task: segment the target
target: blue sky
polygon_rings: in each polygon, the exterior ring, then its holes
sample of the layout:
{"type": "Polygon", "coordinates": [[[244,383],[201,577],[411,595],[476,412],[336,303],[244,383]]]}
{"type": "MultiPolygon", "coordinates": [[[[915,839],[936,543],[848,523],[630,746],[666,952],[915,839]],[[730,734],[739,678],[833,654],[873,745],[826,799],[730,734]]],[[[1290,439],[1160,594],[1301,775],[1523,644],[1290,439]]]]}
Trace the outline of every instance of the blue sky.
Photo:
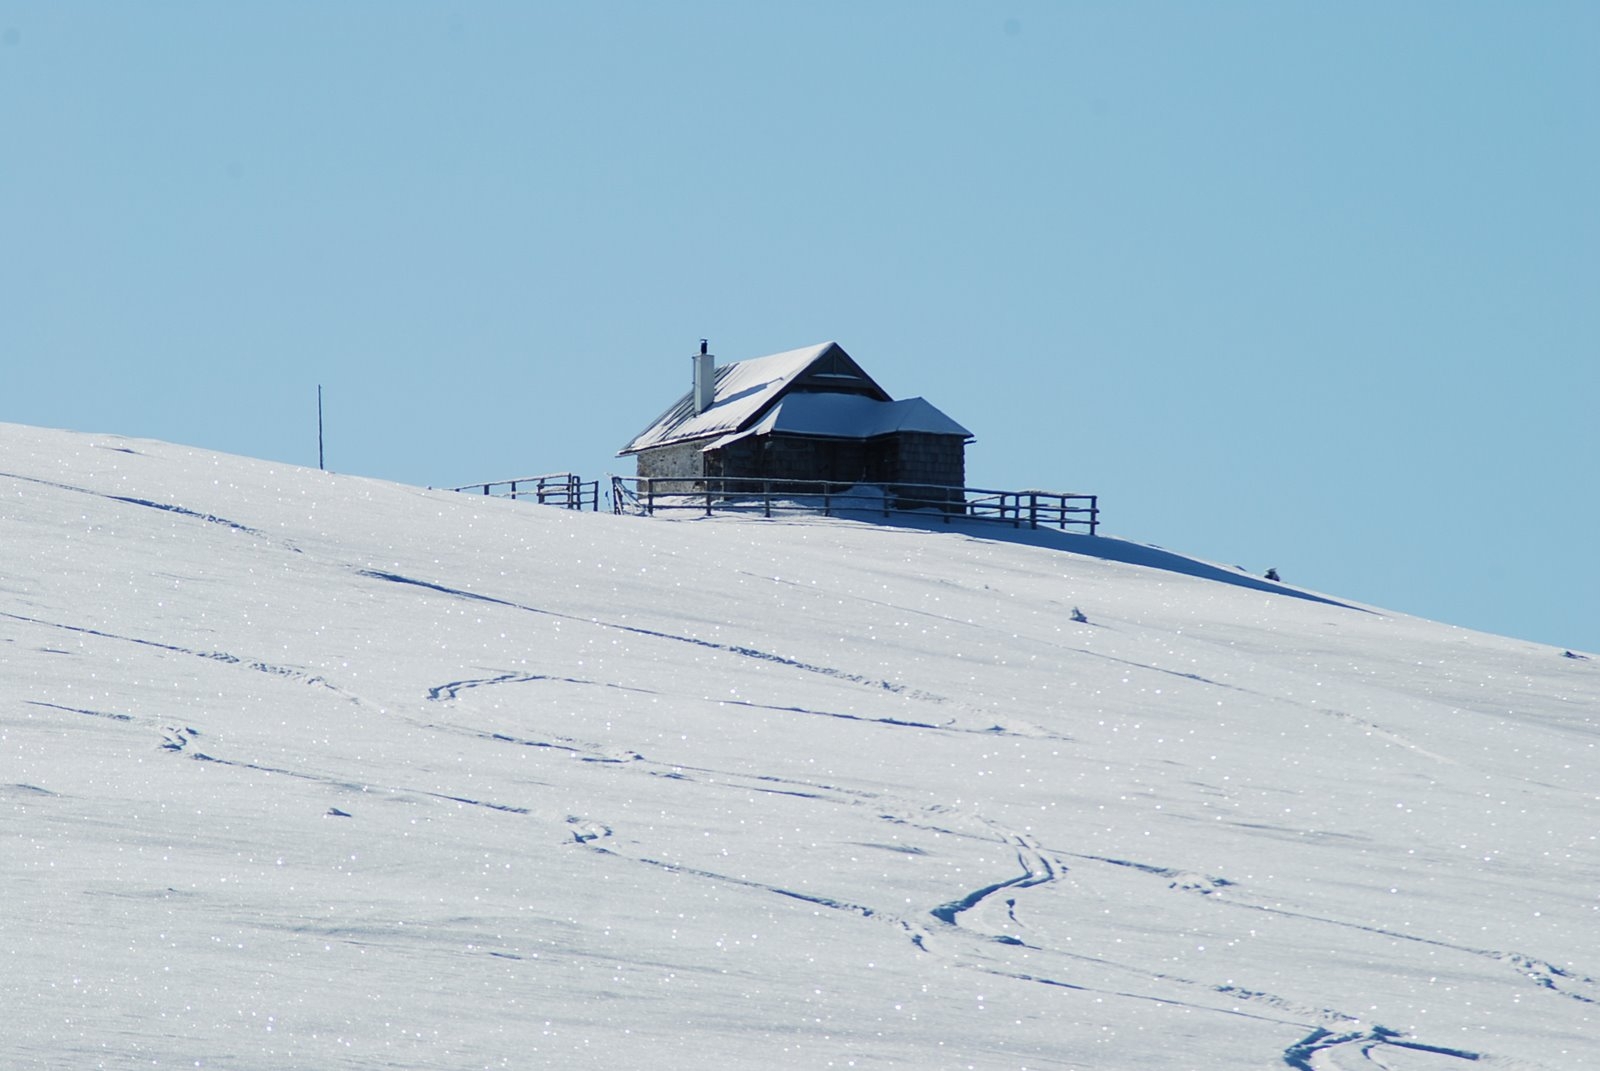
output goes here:
{"type": "Polygon", "coordinates": [[[688,386],[689,356],[703,335],[725,361],[836,339],[897,396],[924,396],[976,432],[967,468],[974,485],[1098,492],[1109,531],[1398,610],[1574,649],[1600,651],[1596,403],[1600,391],[1600,4],[840,4],[0,3],[0,331],[7,372],[0,421],[147,437],[315,466],[317,384],[324,386],[330,469],[438,486],[557,470],[628,471],[610,455],[688,386]]]}

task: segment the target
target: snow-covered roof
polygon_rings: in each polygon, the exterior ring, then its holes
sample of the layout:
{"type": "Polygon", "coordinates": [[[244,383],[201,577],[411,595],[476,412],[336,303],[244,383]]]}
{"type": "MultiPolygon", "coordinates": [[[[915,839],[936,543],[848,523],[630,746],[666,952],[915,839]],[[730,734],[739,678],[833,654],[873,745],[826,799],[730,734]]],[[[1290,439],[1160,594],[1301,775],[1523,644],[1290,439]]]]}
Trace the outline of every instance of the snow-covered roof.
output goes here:
{"type": "Polygon", "coordinates": [[[721,366],[715,369],[713,403],[703,413],[695,414],[690,390],[618,453],[624,455],[672,443],[724,435],[745,430],[802,377],[817,386],[836,385],[887,402],[890,396],[865,373],[836,342],[829,342],[721,366]]]}
{"type": "Polygon", "coordinates": [[[971,438],[971,433],[922,399],[893,400],[836,342],[819,344],[722,366],[715,371],[715,395],[704,413],[694,411],[693,391],[689,391],[621,450],[624,455],[677,442],[711,438],[713,448],[743,437],[777,431],[789,434],[865,439],[898,431],[920,431],[971,438]],[[804,391],[789,391],[804,378],[804,391]]]}
{"type": "Polygon", "coordinates": [[[770,408],[762,419],[743,432],[735,432],[713,441],[706,449],[715,449],[746,436],[779,432],[795,435],[835,438],[863,439],[899,432],[918,432],[971,438],[973,434],[921,397],[895,401],[882,401],[857,394],[796,392],[785,396],[770,408]]]}

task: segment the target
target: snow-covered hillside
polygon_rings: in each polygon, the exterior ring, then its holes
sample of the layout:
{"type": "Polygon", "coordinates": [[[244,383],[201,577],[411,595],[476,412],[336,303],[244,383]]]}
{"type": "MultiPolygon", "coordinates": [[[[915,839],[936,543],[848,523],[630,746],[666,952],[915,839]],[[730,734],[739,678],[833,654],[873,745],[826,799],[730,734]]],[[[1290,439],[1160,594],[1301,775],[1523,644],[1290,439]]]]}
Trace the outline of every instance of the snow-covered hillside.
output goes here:
{"type": "Polygon", "coordinates": [[[1600,660],[1331,601],[1316,601],[1116,540],[1008,543],[1005,529],[918,530],[820,518],[653,520],[574,513],[295,469],[151,442],[0,426],[0,1065],[9,1068],[1154,1068],[1567,1069],[1600,1063],[1600,660]]]}

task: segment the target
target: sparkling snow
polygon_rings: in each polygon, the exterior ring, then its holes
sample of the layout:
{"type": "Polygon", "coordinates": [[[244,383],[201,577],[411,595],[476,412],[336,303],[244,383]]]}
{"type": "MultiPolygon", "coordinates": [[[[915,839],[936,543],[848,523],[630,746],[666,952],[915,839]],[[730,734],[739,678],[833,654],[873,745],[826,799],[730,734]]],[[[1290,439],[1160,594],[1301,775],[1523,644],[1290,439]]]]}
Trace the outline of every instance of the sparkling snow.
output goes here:
{"type": "Polygon", "coordinates": [[[1127,542],[931,524],[924,530],[822,518],[669,520],[585,514],[308,471],[152,442],[0,425],[0,963],[0,1065],[7,1067],[397,1068],[776,1067],[1558,1069],[1600,1064],[1600,660],[1332,601],[1127,542]]]}

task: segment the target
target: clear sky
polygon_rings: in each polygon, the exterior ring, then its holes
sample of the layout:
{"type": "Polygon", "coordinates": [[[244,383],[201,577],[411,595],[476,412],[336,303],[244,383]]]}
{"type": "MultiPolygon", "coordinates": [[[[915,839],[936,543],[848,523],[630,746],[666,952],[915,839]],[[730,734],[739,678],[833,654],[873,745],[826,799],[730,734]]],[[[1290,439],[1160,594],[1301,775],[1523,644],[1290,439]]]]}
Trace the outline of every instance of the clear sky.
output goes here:
{"type": "Polygon", "coordinates": [[[1595,553],[1600,333],[1600,4],[1588,3],[673,3],[0,3],[0,421],[149,437],[314,467],[317,385],[325,389],[328,468],[418,484],[447,485],[552,471],[632,471],[610,455],[685,390],[700,336],[724,362],[836,339],[896,397],[923,396],[973,430],[970,483],[1100,493],[1107,530],[1395,609],[1574,649],[1600,652],[1600,556],[1595,553]]]}

